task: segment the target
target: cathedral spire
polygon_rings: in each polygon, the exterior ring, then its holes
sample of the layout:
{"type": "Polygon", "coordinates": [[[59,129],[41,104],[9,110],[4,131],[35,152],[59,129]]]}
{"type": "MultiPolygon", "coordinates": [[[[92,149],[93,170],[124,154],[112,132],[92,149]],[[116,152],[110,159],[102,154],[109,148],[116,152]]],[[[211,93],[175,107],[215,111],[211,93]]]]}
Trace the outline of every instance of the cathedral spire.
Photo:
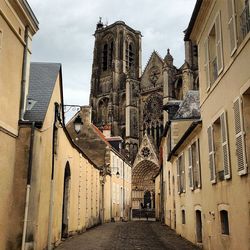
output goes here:
{"type": "Polygon", "coordinates": [[[173,66],[173,58],[171,54],[170,55],[170,50],[168,47],[167,52],[167,54],[164,59],[164,60],[169,66],[173,66]]]}
{"type": "Polygon", "coordinates": [[[102,29],[104,25],[103,26],[102,17],[99,17],[99,22],[97,24],[96,29],[98,30],[102,29]]]}

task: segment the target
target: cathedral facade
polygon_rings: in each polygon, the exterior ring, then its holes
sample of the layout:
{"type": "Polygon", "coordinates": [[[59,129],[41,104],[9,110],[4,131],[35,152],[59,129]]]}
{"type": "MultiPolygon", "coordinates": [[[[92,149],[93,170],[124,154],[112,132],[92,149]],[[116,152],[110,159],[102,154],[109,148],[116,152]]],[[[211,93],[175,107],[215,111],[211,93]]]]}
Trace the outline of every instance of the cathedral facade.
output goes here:
{"type": "Polygon", "coordinates": [[[168,118],[168,113],[163,110],[163,106],[171,100],[177,101],[182,100],[188,90],[196,88],[195,84],[196,72],[192,69],[195,63],[191,55],[194,49],[191,44],[186,44],[186,61],[179,70],[173,64],[173,59],[168,48],[165,58],[163,58],[155,51],[152,53],[144,70],[142,72],[141,59],[141,32],[135,30],[128,26],[123,21],[118,21],[108,26],[104,26],[100,20],[96,27],[95,36],[95,43],[93,57],[90,100],[90,105],[92,108],[92,122],[101,130],[108,126],[111,130],[112,136],[121,136],[124,142],[122,151],[129,159],[133,163],[132,176],[132,196],[134,208],[139,208],[141,204],[149,203],[151,209],[154,205],[154,176],[158,173],[160,168],[159,157],[159,149],[164,126],[168,118]],[[145,201],[145,193],[150,193],[151,201],[145,201]]]}

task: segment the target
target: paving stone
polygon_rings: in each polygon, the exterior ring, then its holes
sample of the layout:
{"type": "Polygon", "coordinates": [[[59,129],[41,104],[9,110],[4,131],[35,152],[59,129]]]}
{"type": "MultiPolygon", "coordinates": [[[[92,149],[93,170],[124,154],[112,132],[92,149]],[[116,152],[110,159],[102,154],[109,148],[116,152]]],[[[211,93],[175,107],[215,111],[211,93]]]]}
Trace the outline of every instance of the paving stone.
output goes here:
{"type": "Polygon", "coordinates": [[[145,221],[132,221],[130,222],[118,222],[105,224],[89,230],[81,235],[75,236],[63,242],[56,250],[150,250],[158,250],[162,249],[173,250],[183,250],[200,249],[188,241],[179,236],[172,230],[168,227],[160,224],[159,222],[145,221]]]}

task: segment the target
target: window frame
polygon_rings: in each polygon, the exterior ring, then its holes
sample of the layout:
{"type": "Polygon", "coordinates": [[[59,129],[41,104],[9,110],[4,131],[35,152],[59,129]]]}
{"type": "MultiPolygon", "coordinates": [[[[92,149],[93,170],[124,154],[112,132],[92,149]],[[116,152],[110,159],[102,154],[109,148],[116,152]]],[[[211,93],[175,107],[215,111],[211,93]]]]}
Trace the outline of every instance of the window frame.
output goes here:
{"type": "Polygon", "coordinates": [[[222,28],[221,15],[221,11],[219,10],[216,14],[212,23],[208,30],[209,30],[205,38],[205,40],[203,44],[204,52],[204,60],[203,65],[206,78],[206,83],[207,87],[206,88],[206,92],[208,92],[214,84],[218,78],[221,73],[223,72],[224,66],[223,44],[222,28]],[[213,28],[215,28],[215,47],[217,70],[217,75],[216,79],[212,82],[211,83],[210,70],[211,72],[210,66],[211,60],[209,50],[209,38],[211,31],[212,33],[213,28]],[[220,54],[221,66],[219,70],[219,63],[218,55],[220,54]],[[218,36],[218,34],[220,38],[218,42],[217,40],[218,36]],[[220,48],[220,53],[218,52],[218,48],[220,48]],[[219,25],[216,24],[220,23],[219,24],[219,25]]]}

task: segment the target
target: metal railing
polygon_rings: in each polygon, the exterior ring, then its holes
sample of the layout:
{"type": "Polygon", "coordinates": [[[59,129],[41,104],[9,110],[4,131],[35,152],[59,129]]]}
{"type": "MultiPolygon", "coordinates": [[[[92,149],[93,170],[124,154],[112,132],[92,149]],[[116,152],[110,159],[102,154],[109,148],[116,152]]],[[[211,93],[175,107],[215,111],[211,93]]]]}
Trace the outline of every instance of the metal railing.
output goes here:
{"type": "Polygon", "coordinates": [[[132,209],[132,217],[135,218],[140,218],[138,219],[145,218],[155,218],[155,209],[132,209]]]}

